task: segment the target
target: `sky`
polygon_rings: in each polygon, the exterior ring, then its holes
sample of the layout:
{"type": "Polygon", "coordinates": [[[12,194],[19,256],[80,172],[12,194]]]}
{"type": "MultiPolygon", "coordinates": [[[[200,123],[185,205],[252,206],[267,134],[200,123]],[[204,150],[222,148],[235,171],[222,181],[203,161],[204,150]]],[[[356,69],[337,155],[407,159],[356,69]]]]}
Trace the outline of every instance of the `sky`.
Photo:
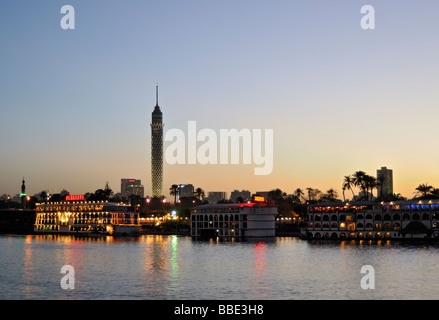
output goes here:
{"type": "Polygon", "coordinates": [[[382,165],[394,170],[394,191],[410,198],[419,184],[428,183],[439,188],[439,150],[436,145],[438,134],[439,41],[437,36],[439,3],[435,0],[411,1],[398,0],[374,1],[338,0],[334,1],[252,0],[163,0],[159,1],[1,0],[0,5],[0,194],[18,194],[24,175],[28,194],[66,189],[72,194],[81,194],[102,188],[107,181],[115,192],[120,192],[120,178],[141,178],[147,195],[151,194],[150,124],[155,102],[155,85],[159,84],[159,101],[165,124],[164,133],[174,128],[187,132],[188,121],[196,121],[198,129],[273,129],[273,169],[270,175],[254,175],[255,164],[164,164],[164,190],[166,196],[171,185],[190,183],[207,191],[226,191],[229,195],[232,190],[268,191],[277,188],[291,194],[297,188],[337,189],[340,196],[343,177],[361,169],[372,176],[382,165]],[[361,7],[367,4],[375,8],[375,30],[361,29],[361,7]],[[60,8],[70,4],[74,9],[75,29],[62,29],[60,22],[65,15],[60,8]]]}

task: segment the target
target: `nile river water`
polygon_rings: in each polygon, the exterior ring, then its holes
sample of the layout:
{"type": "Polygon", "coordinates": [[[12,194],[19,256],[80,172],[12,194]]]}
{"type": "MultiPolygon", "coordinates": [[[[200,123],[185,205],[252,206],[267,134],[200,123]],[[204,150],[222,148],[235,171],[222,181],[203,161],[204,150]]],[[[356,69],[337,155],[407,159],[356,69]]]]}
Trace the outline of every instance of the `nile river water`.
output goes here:
{"type": "Polygon", "coordinates": [[[366,242],[310,242],[296,238],[280,237],[268,242],[209,241],[205,242],[195,241],[188,237],[152,235],[145,235],[133,238],[77,238],[69,236],[39,235],[0,235],[0,299],[158,299],[162,300],[237,299],[277,300],[294,299],[439,299],[439,245],[422,243],[366,242]],[[374,268],[375,289],[363,289],[360,284],[363,276],[360,268],[368,264],[374,268]],[[74,289],[67,290],[60,287],[64,275],[60,270],[65,264],[74,267],[74,289]]]}

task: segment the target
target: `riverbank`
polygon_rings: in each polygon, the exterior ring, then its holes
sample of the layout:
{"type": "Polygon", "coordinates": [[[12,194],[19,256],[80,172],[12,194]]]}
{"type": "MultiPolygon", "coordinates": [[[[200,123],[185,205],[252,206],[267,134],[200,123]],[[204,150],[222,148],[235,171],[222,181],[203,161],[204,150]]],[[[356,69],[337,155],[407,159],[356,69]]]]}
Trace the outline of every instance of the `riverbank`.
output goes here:
{"type": "MultiPolygon", "coordinates": [[[[190,236],[190,225],[186,223],[172,222],[167,222],[157,226],[153,225],[142,225],[140,233],[142,235],[171,235],[190,236]]],[[[276,224],[275,236],[284,237],[300,237],[300,231],[296,225],[292,224],[276,224]]]]}
{"type": "MultiPolygon", "coordinates": [[[[14,210],[0,210],[0,234],[14,234],[31,235],[35,234],[34,229],[35,218],[36,216],[35,211],[29,210],[14,210]]],[[[190,236],[190,224],[186,222],[176,221],[167,221],[158,225],[146,224],[141,225],[140,235],[169,235],[190,236]]],[[[285,237],[299,237],[300,235],[297,225],[289,223],[276,223],[275,235],[285,237]]]]}
{"type": "MultiPolygon", "coordinates": [[[[140,235],[169,235],[186,236],[190,236],[190,231],[172,230],[167,231],[159,230],[141,230],[140,235]]],[[[275,235],[277,237],[300,237],[300,233],[298,232],[276,232],[275,235]]]]}
{"type": "Polygon", "coordinates": [[[33,229],[36,215],[34,210],[29,210],[1,209],[0,212],[0,234],[8,234],[6,233],[15,234],[33,234],[33,229]]]}
{"type": "Polygon", "coordinates": [[[146,230],[142,230],[140,231],[140,235],[169,235],[186,236],[190,236],[190,231],[174,230],[159,230],[150,229],[146,230]]]}

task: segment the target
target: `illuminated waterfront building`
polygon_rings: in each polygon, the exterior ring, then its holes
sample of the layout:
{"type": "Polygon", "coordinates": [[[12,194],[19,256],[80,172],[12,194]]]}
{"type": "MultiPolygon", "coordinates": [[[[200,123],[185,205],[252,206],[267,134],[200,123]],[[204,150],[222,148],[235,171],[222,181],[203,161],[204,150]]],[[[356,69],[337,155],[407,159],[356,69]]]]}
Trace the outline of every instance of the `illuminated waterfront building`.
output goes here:
{"type": "Polygon", "coordinates": [[[415,200],[374,203],[370,202],[334,203],[313,204],[308,206],[308,210],[306,222],[307,226],[302,231],[302,237],[310,239],[427,239],[439,239],[439,200],[415,200]]]}
{"type": "Polygon", "coordinates": [[[140,225],[139,214],[136,207],[120,203],[115,203],[100,201],[84,201],[84,195],[68,195],[65,202],[58,202],[36,203],[36,218],[34,228],[34,233],[51,233],[88,235],[93,234],[113,235],[120,234],[139,234],[140,230],[140,225]]]}
{"type": "Polygon", "coordinates": [[[193,208],[191,215],[191,236],[195,238],[262,238],[275,236],[275,217],[277,214],[277,208],[264,203],[265,199],[261,197],[262,202],[257,202],[238,204],[224,204],[202,205],[193,208]]]}
{"type": "Polygon", "coordinates": [[[258,191],[254,193],[253,196],[258,195],[256,196],[261,196],[265,198],[269,198],[269,195],[270,191],[258,191]]]}
{"type": "Polygon", "coordinates": [[[151,168],[152,190],[152,197],[163,197],[163,128],[164,126],[163,121],[163,117],[162,113],[158,104],[158,86],[156,86],[156,105],[152,113],[151,134],[151,168]]]}

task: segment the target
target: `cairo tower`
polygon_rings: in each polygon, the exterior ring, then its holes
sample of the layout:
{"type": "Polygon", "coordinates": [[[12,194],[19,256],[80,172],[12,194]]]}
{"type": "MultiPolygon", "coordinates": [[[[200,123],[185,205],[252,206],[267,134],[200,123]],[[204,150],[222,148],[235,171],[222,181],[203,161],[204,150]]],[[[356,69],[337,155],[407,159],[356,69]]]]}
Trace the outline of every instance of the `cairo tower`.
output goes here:
{"type": "Polygon", "coordinates": [[[156,86],[156,105],[152,113],[151,134],[152,141],[151,142],[151,167],[152,189],[152,197],[163,197],[163,127],[164,125],[162,121],[163,119],[162,113],[158,104],[158,86],[156,86]]]}

